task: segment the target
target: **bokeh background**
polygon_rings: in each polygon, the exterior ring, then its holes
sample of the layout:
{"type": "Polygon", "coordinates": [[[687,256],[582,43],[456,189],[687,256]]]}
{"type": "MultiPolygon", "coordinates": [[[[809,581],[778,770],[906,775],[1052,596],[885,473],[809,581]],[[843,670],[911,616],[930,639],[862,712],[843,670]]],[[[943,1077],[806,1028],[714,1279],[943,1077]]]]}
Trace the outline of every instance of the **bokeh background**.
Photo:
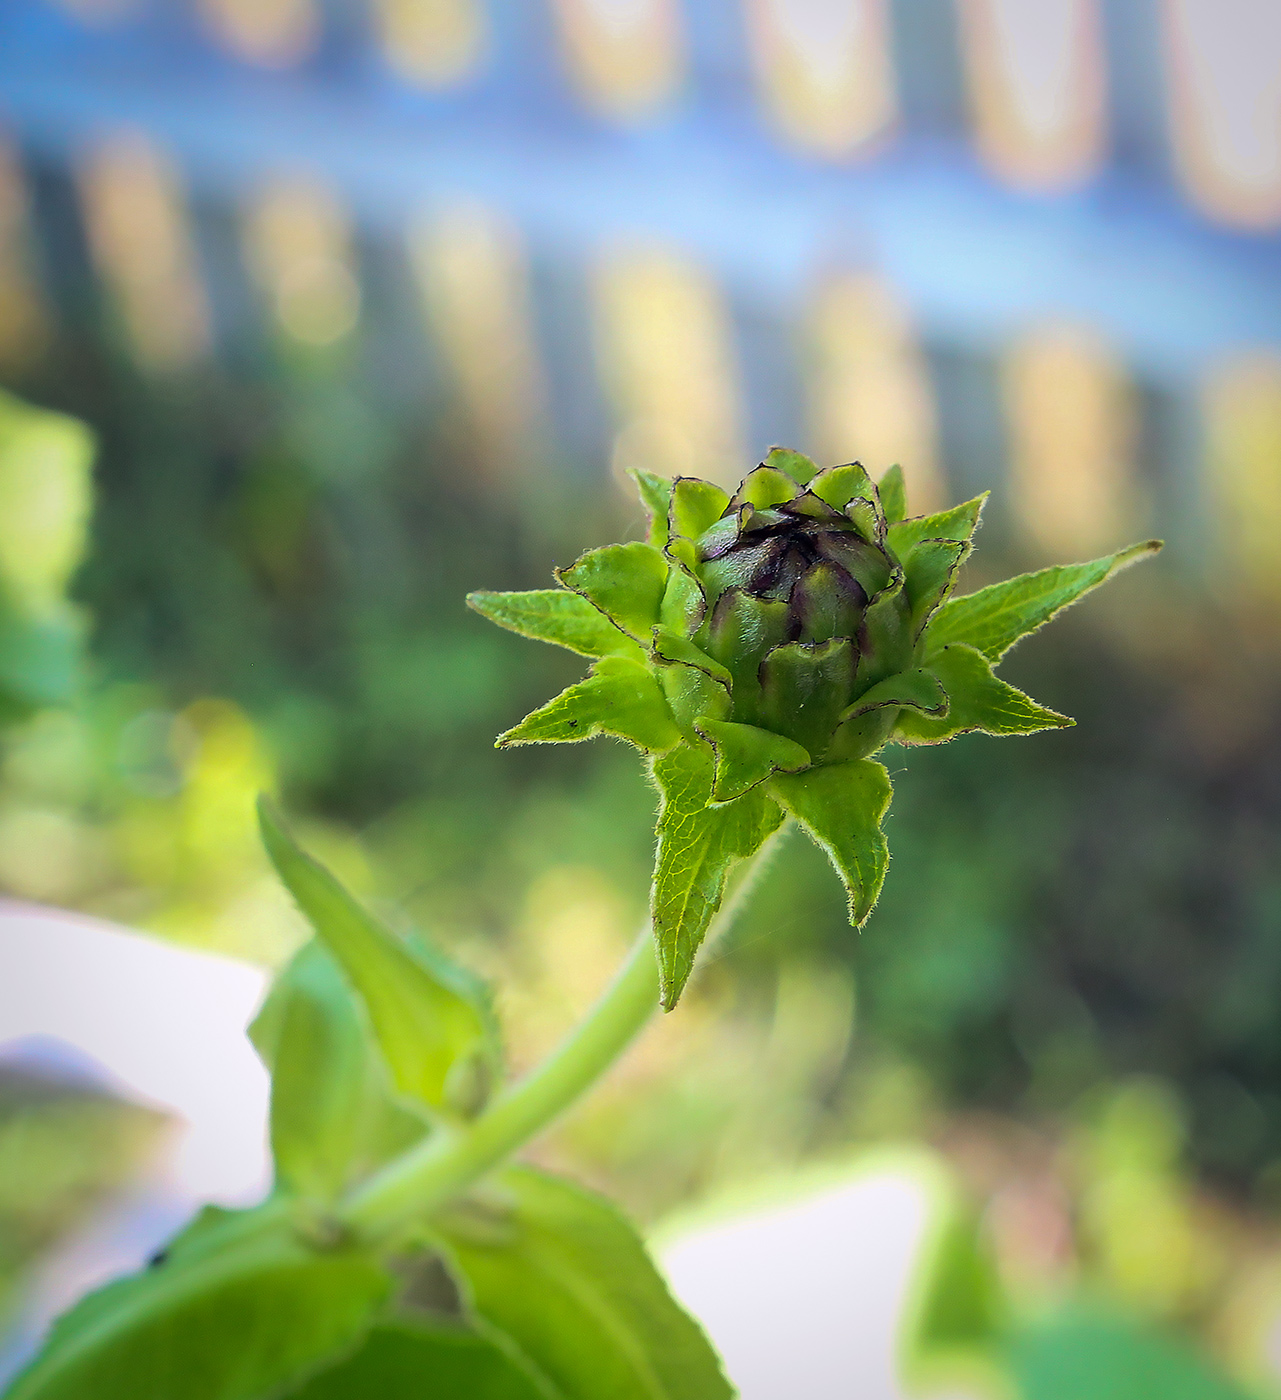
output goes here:
{"type": "MultiPolygon", "coordinates": [[[[918,508],[994,490],[966,586],[1160,534],[1168,549],[1012,656],[1006,674],[1080,724],[1052,736],[891,755],[893,864],[881,907],[859,938],[819,854],[793,840],[734,937],[681,1006],[541,1154],[618,1194],[647,1223],[752,1180],[884,1140],[932,1143],[974,1194],[1008,1281],[1048,1291],[1078,1286],[1192,1333],[1221,1357],[1281,1264],[1281,142],[1281,9],[1267,0],[9,0],[0,9],[0,382],[26,401],[82,419],[97,443],[66,471],[13,451],[0,472],[0,569],[7,592],[84,642],[78,674],[31,682],[40,665],[70,666],[71,643],[5,664],[46,706],[15,700],[0,767],[0,886],[18,898],[62,906],[274,967],[303,936],[259,853],[249,808],[260,788],[279,792],[306,838],[370,899],[495,977],[516,1064],[549,1046],[606,978],[643,914],[653,797],[621,746],[494,753],[491,737],[577,674],[575,661],[489,628],[462,607],[470,587],[538,587],[583,548],[642,529],[626,467],[735,480],[775,441],[879,471],[901,460],[918,508]]],[[[13,1280],[148,1151],[150,1123],[26,1058],[0,1085],[0,1276],[13,1280]]]]}

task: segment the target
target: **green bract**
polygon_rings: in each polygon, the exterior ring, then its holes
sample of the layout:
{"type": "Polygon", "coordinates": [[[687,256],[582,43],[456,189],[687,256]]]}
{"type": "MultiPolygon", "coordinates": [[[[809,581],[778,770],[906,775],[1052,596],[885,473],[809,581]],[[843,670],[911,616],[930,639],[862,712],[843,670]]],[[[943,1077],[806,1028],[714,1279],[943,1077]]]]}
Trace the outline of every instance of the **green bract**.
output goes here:
{"type": "Polygon", "coordinates": [[[603,733],[625,739],[646,752],[662,799],[652,905],[665,1008],[675,1005],[735,863],[750,856],[790,816],[828,853],[848,890],[851,922],[861,926],[876,901],[889,855],[880,825],[892,793],[886,769],[871,759],[886,743],[935,744],[965,733],[1022,734],[1073,723],[994,676],[993,666],[1010,646],[1121,568],[1160,549],[1160,541],[1147,541],[1090,563],[1050,568],[953,599],[951,592],[981,515],[985,495],[934,515],[906,518],[902,473],[894,466],[877,485],[858,463],[821,470],[800,453],[776,447],[732,495],[704,480],[634,474],[652,518],[648,540],[595,549],[555,575],[563,590],[470,594],[469,605],[501,626],[596,658],[590,675],[500,737],[499,745],[575,741],[603,733]]]}

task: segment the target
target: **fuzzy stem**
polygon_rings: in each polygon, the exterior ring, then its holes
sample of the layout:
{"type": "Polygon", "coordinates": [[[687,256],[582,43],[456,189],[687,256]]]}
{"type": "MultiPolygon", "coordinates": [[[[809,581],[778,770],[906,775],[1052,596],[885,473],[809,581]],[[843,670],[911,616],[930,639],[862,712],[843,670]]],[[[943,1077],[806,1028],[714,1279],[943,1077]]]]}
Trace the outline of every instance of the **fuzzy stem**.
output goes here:
{"type": "MultiPolygon", "coordinates": [[[[658,1007],[659,981],[652,935],[647,927],[637,941],[618,975],[576,1028],[526,1078],[503,1092],[473,1123],[453,1130],[442,1128],[395,1159],[350,1195],[340,1214],[348,1226],[365,1235],[382,1235],[414,1216],[429,1214],[496,1166],[545,1129],[602,1076],[639,1033],[658,1007]]],[[[731,898],[726,900],[711,927],[705,945],[709,946],[732,922],[774,843],[769,841],[748,864],[731,898]]]]}

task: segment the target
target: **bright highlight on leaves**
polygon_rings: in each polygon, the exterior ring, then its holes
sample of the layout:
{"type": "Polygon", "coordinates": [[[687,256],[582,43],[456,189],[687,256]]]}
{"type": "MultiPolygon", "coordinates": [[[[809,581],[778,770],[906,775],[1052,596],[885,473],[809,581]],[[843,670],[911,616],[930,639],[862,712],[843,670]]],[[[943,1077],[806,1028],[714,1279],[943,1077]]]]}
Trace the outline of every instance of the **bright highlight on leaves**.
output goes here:
{"type": "Polygon", "coordinates": [[[1090,563],[1056,566],[957,598],[952,594],[982,514],[987,494],[931,515],[909,517],[904,474],[894,465],[875,483],[859,463],[821,469],[802,453],[776,446],[731,497],[711,482],[632,472],[651,522],[649,541],[595,549],[556,576],[578,601],[556,607],[553,593],[473,595],[473,606],[505,627],[599,658],[591,674],[502,736],[499,744],[573,741],[600,733],[623,737],[647,753],[661,798],[652,904],[665,1007],[674,1006],[737,864],[753,855],[788,814],[827,852],[846,883],[853,924],[866,919],[884,876],[886,853],[880,823],[890,796],[883,768],[865,763],[887,743],[929,744],[966,734],[1021,735],[1072,723],[996,677],[991,669],[1009,647],[1118,571],[1161,547],[1151,540],[1090,563]],[[594,624],[580,603],[600,614],[594,624]]]}

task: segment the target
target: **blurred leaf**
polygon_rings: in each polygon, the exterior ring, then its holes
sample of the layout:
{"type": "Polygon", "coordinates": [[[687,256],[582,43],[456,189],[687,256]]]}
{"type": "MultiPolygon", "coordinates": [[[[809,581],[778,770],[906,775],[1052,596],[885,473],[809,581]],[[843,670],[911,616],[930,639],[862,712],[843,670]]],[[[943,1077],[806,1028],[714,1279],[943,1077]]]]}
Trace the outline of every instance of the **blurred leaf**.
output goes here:
{"type": "Polygon", "coordinates": [[[1153,540],[1137,543],[1108,556],[1085,563],[1055,566],[1007,580],[949,601],[936,613],[927,633],[928,654],[932,656],[949,643],[962,642],[974,647],[994,664],[1019,640],[1031,633],[1119,571],[1160,551],[1162,541],[1153,540]]]}
{"type": "Polygon", "coordinates": [[[469,607],[498,625],[523,636],[561,646],[584,656],[601,657],[619,654],[640,658],[640,648],[584,596],[560,588],[525,592],[506,593],[479,591],[468,594],[466,600],[469,607]]]}
{"type": "Polygon", "coordinates": [[[1118,1316],[1072,1309],[1017,1334],[1010,1348],[1011,1365],[1024,1400],[1246,1400],[1246,1392],[1214,1368],[1211,1362],[1181,1339],[1118,1316]]]}
{"type": "Polygon", "coordinates": [[[501,1188],[512,1195],[511,1211],[489,1222],[459,1211],[440,1227],[471,1310],[502,1337],[544,1383],[546,1394],[556,1400],[726,1400],[732,1393],[715,1354],[698,1325],[675,1302],[632,1226],[609,1202],[570,1183],[527,1168],[513,1168],[500,1177],[501,1188]]]}
{"type": "Polygon", "coordinates": [[[739,797],[774,773],[795,771],[809,766],[811,760],[807,750],[787,738],[750,725],[710,720],[696,722],[696,728],[712,746],[715,756],[714,801],[722,803],[739,797]]]}
{"type": "Polygon", "coordinates": [[[545,1400],[546,1392],[492,1341],[457,1327],[396,1325],[374,1327],[358,1351],[289,1393],[289,1400],[431,1400],[545,1400]]]}
{"type": "Polygon", "coordinates": [[[70,607],[63,607],[34,618],[10,609],[0,599],[0,702],[14,714],[28,714],[37,709],[66,703],[75,695],[82,678],[82,651],[84,628],[80,615],[70,607]]]}
{"type": "Polygon", "coordinates": [[[11,601],[23,612],[39,614],[53,610],[62,600],[68,581],[83,556],[92,501],[92,464],[95,441],[86,426],[74,419],[28,405],[0,390],[0,578],[11,601]]]}
{"type": "Polygon", "coordinates": [[[658,623],[660,606],[667,582],[668,564],[662,552],[645,542],[610,545],[589,551],[573,565],[556,571],[556,576],[565,587],[586,598],[622,630],[639,642],[647,643],[653,627],[658,623]]]}
{"type": "Polygon", "coordinates": [[[258,805],[265,846],[279,874],[322,941],[335,956],[366,1007],[375,1034],[398,1091],[435,1109],[445,1105],[451,1069],[492,1051],[492,1031],[483,1012],[481,995],[464,974],[421,946],[399,938],[364,909],[323,866],[302,851],[280,825],[266,800],[258,805]]]}
{"type": "Polygon", "coordinates": [[[332,1200],[365,1171],[423,1135],[426,1125],[391,1100],[384,1064],[370,1039],[351,990],[334,960],[318,940],[312,940],[283,968],[248,1033],[271,1072],[271,1140],[277,1180],[304,1196],[332,1200]]]}
{"type": "Polygon", "coordinates": [[[867,759],[808,770],[802,773],[777,775],[770,782],[770,792],[827,855],[846,887],[850,922],[857,928],[867,919],[879,894],[888,862],[888,846],[880,826],[893,792],[885,767],[867,759]]]}
{"type": "Polygon", "coordinates": [[[652,923],[658,951],[663,1007],[672,1009],[692,971],[695,955],[722,900],[729,873],[738,862],[754,854],[781,823],[784,814],[761,790],[753,790],[731,802],[710,808],[715,764],[710,747],[685,744],[653,762],[653,774],[663,799],[657,824],[658,842],[651,903],[652,923]]]}
{"type": "Polygon", "coordinates": [[[209,1212],[174,1242],[155,1267],[117,1281],[87,1296],[56,1323],[41,1351],[6,1392],[6,1400],[257,1400],[346,1350],[359,1340],[391,1289],[391,1278],[371,1256],[350,1247],[323,1249],[309,1247],[277,1209],[241,1213],[209,1212]]]}
{"type": "Polygon", "coordinates": [[[560,742],[576,742],[604,734],[619,737],[648,752],[669,749],[681,739],[657,680],[646,666],[616,656],[597,663],[589,677],[562,692],[498,738],[497,746],[560,742]]]}
{"type": "Polygon", "coordinates": [[[975,731],[997,736],[1025,734],[1052,728],[1071,727],[1075,721],[1041,705],[993,674],[990,663],[973,647],[954,643],[932,658],[927,669],[937,678],[948,695],[949,707],[945,717],[936,719],[908,708],[901,711],[894,733],[895,740],[908,744],[943,743],[958,735],[975,731]]]}

